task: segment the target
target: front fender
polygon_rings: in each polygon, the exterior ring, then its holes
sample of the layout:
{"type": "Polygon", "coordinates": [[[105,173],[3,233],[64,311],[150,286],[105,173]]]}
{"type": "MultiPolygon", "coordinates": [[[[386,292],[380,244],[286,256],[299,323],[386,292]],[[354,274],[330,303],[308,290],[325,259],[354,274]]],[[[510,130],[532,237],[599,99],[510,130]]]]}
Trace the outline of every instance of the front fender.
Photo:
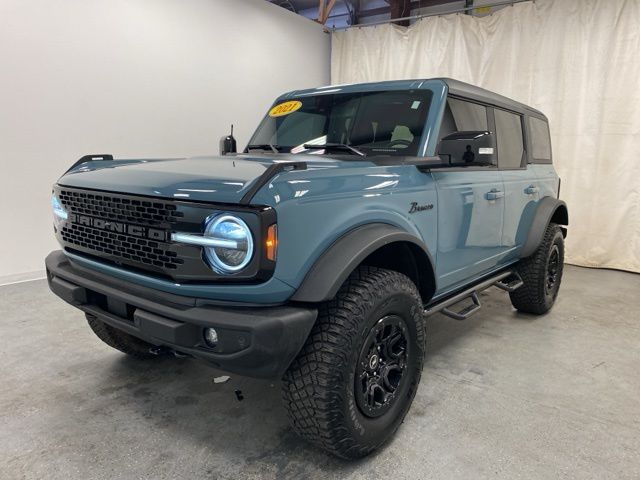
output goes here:
{"type": "Polygon", "coordinates": [[[418,171],[415,166],[373,166],[344,162],[338,166],[292,171],[279,175],[254,197],[253,203],[272,206],[277,211],[278,231],[278,254],[274,276],[297,290],[308,275],[311,269],[332,245],[355,228],[375,223],[390,225],[414,237],[430,252],[434,252],[437,240],[437,198],[434,183],[430,175],[418,171]],[[435,205],[430,209],[409,214],[413,202],[423,205],[435,205]]]}

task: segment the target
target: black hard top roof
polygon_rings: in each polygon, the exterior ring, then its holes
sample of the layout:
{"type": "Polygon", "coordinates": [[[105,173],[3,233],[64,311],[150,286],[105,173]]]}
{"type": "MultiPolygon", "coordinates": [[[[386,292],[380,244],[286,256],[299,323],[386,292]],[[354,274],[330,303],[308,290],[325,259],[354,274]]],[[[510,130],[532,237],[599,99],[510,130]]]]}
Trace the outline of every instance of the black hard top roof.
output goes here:
{"type": "Polygon", "coordinates": [[[429,83],[446,84],[450,94],[466,98],[523,114],[538,117],[546,120],[546,116],[540,111],[509,98],[471,84],[449,78],[440,78],[396,80],[327,86],[310,89],[291,91],[279,97],[280,102],[287,98],[333,92],[338,88],[345,92],[382,90],[386,88],[401,89],[426,88],[429,83]]]}
{"type": "Polygon", "coordinates": [[[524,104],[482,88],[457,80],[449,78],[435,78],[432,80],[441,80],[447,84],[450,94],[476,100],[520,113],[534,116],[546,119],[546,116],[538,110],[524,104]]]}

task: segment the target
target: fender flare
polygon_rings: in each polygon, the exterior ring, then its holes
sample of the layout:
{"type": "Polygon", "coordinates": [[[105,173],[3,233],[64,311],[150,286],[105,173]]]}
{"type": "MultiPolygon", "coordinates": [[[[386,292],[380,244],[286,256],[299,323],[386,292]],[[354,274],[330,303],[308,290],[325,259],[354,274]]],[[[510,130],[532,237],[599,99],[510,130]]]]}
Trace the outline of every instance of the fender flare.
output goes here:
{"type": "Polygon", "coordinates": [[[534,216],[528,235],[521,252],[520,257],[524,258],[528,257],[534,253],[542,241],[547,227],[557,211],[559,215],[558,223],[562,225],[568,225],[568,210],[565,202],[553,197],[544,197],[539,203],[536,209],[534,216]]]}
{"type": "Polygon", "coordinates": [[[425,252],[432,268],[435,266],[431,256],[421,240],[415,236],[393,225],[380,223],[373,223],[361,226],[349,231],[335,241],[315,262],[309,270],[297,291],[291,298],[292,301],[307,302],[321,302],[333,298],[346,279],[357,266],[372,253],[385,245],[396,242],[411,242],[425,252]]]}

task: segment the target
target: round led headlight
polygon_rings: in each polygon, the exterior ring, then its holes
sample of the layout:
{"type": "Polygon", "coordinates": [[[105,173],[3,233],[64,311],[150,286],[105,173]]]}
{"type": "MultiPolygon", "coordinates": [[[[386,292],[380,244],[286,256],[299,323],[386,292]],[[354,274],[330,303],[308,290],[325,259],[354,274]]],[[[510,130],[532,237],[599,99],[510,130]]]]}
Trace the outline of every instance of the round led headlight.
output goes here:
{"type": "Polygon", "coordinates": [[[64,222],[68,219],[68,214],[62,205],[62,204],[56,195],[52,194],[51,200],[51,204],[53,213],[55,227],[59,229],[64,222]]]}
{"type": "Polygon", "coordinates": [[[226,245],[218,246],[205,247],[204,250],[206,258],[212,268],[219,273],[234,273],[243,269],[251,260],[254,248],[254,242],[250,229],[244,221],[232,215],[224,214],[207,219],[205,227],[204,236],[226,241],[226,245]]]}

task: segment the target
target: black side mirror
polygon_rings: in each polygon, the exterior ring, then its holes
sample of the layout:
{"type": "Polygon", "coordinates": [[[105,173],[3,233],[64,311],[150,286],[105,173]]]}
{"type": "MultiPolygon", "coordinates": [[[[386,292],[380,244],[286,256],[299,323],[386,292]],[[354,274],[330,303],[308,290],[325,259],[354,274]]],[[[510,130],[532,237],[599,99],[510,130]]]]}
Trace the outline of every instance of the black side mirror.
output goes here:
{"type": "Polygon", "coordinates": [[[440,142],[438,150],[438,155],[451,165],[457,166],[474,165],[497,165],[495,152],[496,142],[495,134],[487,131],[459,131],[446,136],[440,142]]]}
{"type": "Polygon", "coordinates": [[[237,143],[233,135],[233,125],[231,125],[231,133],[227,136],[221,137],[220,142],[220,155],[225,155],[229,153],[237,153],[237,143]]]}

